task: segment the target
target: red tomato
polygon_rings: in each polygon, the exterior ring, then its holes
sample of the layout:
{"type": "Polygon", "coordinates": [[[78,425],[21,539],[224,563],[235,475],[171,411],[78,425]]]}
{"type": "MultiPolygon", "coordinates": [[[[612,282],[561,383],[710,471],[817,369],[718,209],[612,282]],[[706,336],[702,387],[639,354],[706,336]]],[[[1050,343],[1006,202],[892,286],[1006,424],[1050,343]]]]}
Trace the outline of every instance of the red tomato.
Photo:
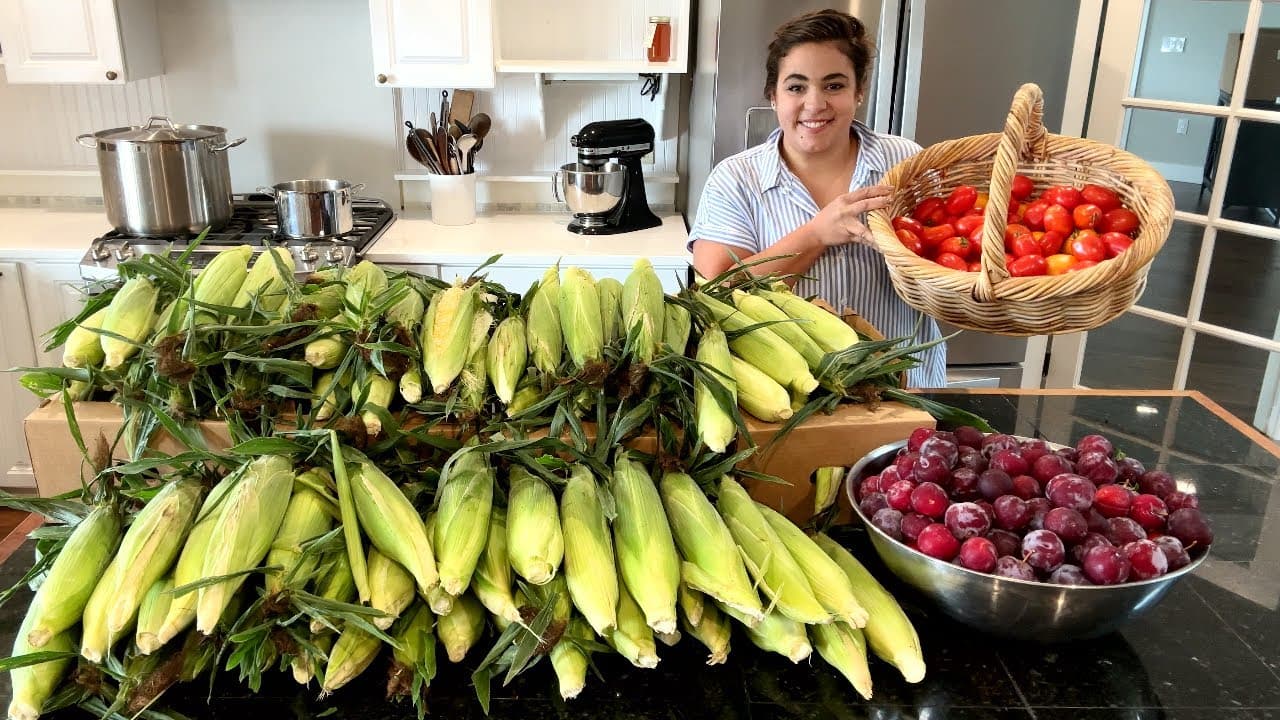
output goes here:
{"type": "Polygon", "coordinates": [[[1019,236],[1026,235],[1030,235],[1031,231],[1023,225],[1014,223],[1007,225],[1005,233],[1006,240],[1010,241],[1019,236]]]}
{"type": "Polygon", "coordinates": [[[1014,237],[1011,242],[1011,249],[1014,255],[1018,257],[1024,257],[1030,255],[1041,256],[1041,247],[1037,242],[1034,237],[1029,234],[1025,234],[1014,237]]]}
{"type": "Polygon", "coordinates": [[[911,217],[916,220],[923,223],[938,210],[943,208],[944,202],[942,198],[930,197],[920,202],[911,212],[911,217]]]}
{"type": "Polygon", "coordinates": [[[1044,215],[1044,227],[1046,231],[1055,231],[1067,236],[1075,230],[1074,223],[1069,211],[1063,206],[1059,204],[1053,204],[1046,209],[1044,215]]]}
{"type": "Polygon", "coordinates": [[[1098,265],[1097,261],[1086,261],[1082,260],[1075,263],[1067,272],[1074,272],[1098,265]]]}
{"type": "Polygon", "coordinates": [[[1094,228],[1102,217],[1102,211],[1099,206],[1089,203],[1084,203],[1076,207],[1072,213],[1073,220],[1076,228],[1081,229],[1090,229],[1094,228]]]}
{"type": "Polygon", "coordinates": [[[1047,257],[1051,255],[1058,254],[1062,252],[1065,239],[1064,235],[1056,231],[1045,231],[1038,240],[1043,255],[1047,257]]]}
{"type": "Polygon", "coordinates": [[[1024,224],[1033,229],[1042,229],[1044,225],[1044,216],[1045,212],[1050,205],[1048,201],[1041,199],[1037,199],[1027,205],[1022,218],[1024,224]]]}
{"type": "Polygon", "coordinates": [[[1098,206],[1104,212],[1112,210],[1121,206],[1121,201],[1117,194],[1110,189],[1096,185],[1091,184],[1086,186],[1081,190],[1081,194],[1084,201],[1098,206]]]}
{"type": "Polygon", "coordinates": [[[1121,207],[1105,212],[1096,229],[1101,233],[1116,232],[1132,235],[1139,228],[1139,218],[1134,212],[1126,208],[1121,207]]]}
{"type": "Polygon", "coordinates": [[[971,213],[962,217],[953,224],[957,234],[968,238],[975,228],[981,228],[984,221],[984,216],[979,213],[971,213]]]}
{"type": "Polygon", "coordinates": [[[932,248],[937,246],[946,239],[956,235],[954,228],[949,224],[939,225],[925,228],[924,232],[920,236],[926,247],[932,248]]]}
{"type": "Polygon", "coordinates": [[[1028,177],[1021,175],[1015,175],[1011,185],[1011,194],[1013,198],[1020,200],[1024,199],[1030,196],[1034,190],[1034,184],[1028,177]]]}
{"type": "Polygon", "coordinates": [[[1123,233],[1115,232],[1109,232],[1102,235],[1101,239],[1106,249],[1106,258],[1113,258],[1126,251],[1133,243],[1133,239],[1123,233]]]}
{"type": "Polygon", "coordinates": [[[909,217],[904,216],[894,217],[892,224],[893,230],[907,230],[918,236],[924,232],[924,226],[919,221],[909,217]]]}
{"type": "Polygon", "coordinates": [[[967,238],[956,236],[943,241],[938,248],[939,254],[951,253],[963,258],[968,259],[974,252],[974,246],[967,238]]]}
{"type": "Polygon", "coordinates": [[[968,265],[968,272],[981,272],[981,261],[971,261],[968,265]]]}
{"type": "Polygon", "coordinates": [[[1098,234],[1092,230],[1081,230],[1073,235],[1067,242],[1067,251],[1078,259],[1085,261],[1100,261],[1106,258],[1106,248],[1098,234]]]}
{"type": "Polygon", "coordinates": [[[911,231],[906,229],[899,229],[896,234],[901,243],[910,251],[921,256],[924,252],[924,245],[920,237],[911,231]]]}
{"type": "Polygon", "coordinates": [[[979,225],[970,233],[967,236],[971,242],[980,247],[983,239],[983,226],[979,225]]]}
{"type": "Polygon", "coordinates": [[[1021,277],[1043,275],[1047,274],[1047,266],[1045,258],[1038,254],[1019,257],[1009,264],[1008,269],[1011,276],[1016,277],[1021,277]]]}
{"type": "Polygon", "coordinates": [[[950,192],[946,200],[945,205],[947,212],[953,215],[962,215],[968,212],[975,205],[977,198],[977,190],[973,186],[965,185],[960,185],[950,192]]]}
{"type": "Polygon", "coordinates": [[[1075,256],[1068,254],[1059,254],[1050,255],[1045,258],[1048,275],[1060,275],[1072,270],[1079,261],[1075,256]]]}
{"type": "Polygon", "coordinates": [[[961,257],[952,253],[942,252],[935,258],[935,262],[942,266],[963,272],[968,272],[968,263],[961,257]]]}
{"type": "Polygon", "coordinates": [[[1082,197],[1080,191],[1073,187],[1065,186],[1054,186],[1045,191],[1042,197],[1048,200],[1053,204],[1058,204],[1070,211],[1082,202],[1082,197]]]}

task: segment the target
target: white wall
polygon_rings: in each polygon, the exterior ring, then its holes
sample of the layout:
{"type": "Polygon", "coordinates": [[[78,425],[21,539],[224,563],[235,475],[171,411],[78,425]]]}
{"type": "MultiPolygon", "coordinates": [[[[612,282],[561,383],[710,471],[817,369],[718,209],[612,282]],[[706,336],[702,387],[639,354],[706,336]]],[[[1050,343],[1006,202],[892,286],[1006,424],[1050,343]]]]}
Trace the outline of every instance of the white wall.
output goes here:
{"type": "MultiPolygon", "coordinates": [[[[1139,97],[1211,104],[1218,103],[1219,84],[1228,34],[1243,32],[1248,8],[1247,0],[1152,0],[1143,47],[1140,51],[1135,95],[1139,97]],[[1186,37],[1185,51],[1181,53],[1162,53],[1161,44],[1165,36],[1186,37]]],[[[1135,111],[1129,126],[1127,149],[1149,161],[1170,180],[1199,183],[1213,127],[1213,118],[1156,111],[1135,111]],[[1177,121],[1186,118],[1189,130],[1183,135],[1176,133],[1177,121]]],[[[1270,3],[1264,9],[1262,27],[1280,26],[1280,5],[1270,3]]]]}

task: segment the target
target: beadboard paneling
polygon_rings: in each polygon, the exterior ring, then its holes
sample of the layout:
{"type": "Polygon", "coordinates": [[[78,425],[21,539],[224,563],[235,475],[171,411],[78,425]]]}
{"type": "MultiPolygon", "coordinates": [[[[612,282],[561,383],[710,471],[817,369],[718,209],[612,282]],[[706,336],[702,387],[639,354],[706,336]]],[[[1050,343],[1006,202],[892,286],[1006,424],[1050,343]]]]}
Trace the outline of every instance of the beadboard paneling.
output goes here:
{"type": "Polygon", "coordinates": [[[79,146],[74,140],[78,134],[143,123],[150,115],[167,115],[168,107],[162,80],[158,77],[131,82],[124,85],[65,85],[9,84],[3,76],[4,67],[0,65],[0,136],[9,139],[0,144],[0,170],[97,170],[94,151],[79,146]]]}
{"type": "Polygon", "coordinates": [[[614,0],[610,2],[595,0],[557,0],[554,11],[549,10],[547,0],[497,0],[495,12],[499,33],[499,57],[504,60],[567,60],[642,61],[646,59],[646,40],[649,16],[667,16],[671,18],[673,60],[681,48],[675,38],[685,36],[688,30],[677,26],[687,21],[689,0],[614,0]],[[572,23],[565,23],[567,16],[574,19],[572,23]]]}
{"type": "MultiPolygon", "coordinates": [[[[476,90],[473,113],[484,111],[492,117],[492,127],[483,148],[476,157],[476,171],[483,175],[514,176],[547,175],[564,164],[577,161],[576,151],[568,139],[590,121],[643,117],[653,124],[660,137],[663,127],[678,127],[670,115],[679,111],[673,101],[666,104],[667,122],[661,122],[656,113],[658,103],[640,95],[641,81],[630,76],[620,80],[550,82],[542,88],[542,103],[538,99],[537,76],[530,74],[500,74],[493,90],[476,90]],[[546,138],[540,132],[538,111],[543,104],[546,109],[546,138]]],[[[403,141],[407,132],[402,123],[407,119],[417,126],[428,127],[430,111],[439,112],[441,89],[399,89],[397,127],[401,128],[400,169],[411,171],[424,170],[408,154],[403,141]]],[[[677,137],[659,138],[655,144],[654,163],[644,167],[646,174],[671,174],[676,172],[677,137]]]]}

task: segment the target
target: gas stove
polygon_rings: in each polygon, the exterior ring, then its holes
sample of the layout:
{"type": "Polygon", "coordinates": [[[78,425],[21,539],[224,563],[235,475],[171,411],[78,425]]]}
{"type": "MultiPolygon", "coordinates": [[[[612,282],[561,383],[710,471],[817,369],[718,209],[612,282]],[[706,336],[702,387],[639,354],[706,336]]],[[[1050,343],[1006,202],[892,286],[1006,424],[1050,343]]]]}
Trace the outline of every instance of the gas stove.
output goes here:
{"type": "MultiPolygon", "coordinates": [[[[278,224],[273,197],[263,194],[234,195],[232,218],[222,230],[208,233],[200,245],[192,250],[189,259],[194,269],[203,268],[220,250],[240,245],[253,246],[255,257],[269,247],[284,247],[292,254],[295,264],[295,275],[304,276],[320,268],[334,265],[353,266],[396,217],[387,202],[371,198],[356,198],[352,200],[353,230],[347,234],[323,239],[301,240],[282,237],[278,233],[278,224]]],[[[175,259],[188,250],[195,236],[159,237],[143,237],[112,231],[92,241],[81,263],[82,270],[95,274],[104,270],[114,270],[119,263],[148,254],[165,254],[175,259]]]]}

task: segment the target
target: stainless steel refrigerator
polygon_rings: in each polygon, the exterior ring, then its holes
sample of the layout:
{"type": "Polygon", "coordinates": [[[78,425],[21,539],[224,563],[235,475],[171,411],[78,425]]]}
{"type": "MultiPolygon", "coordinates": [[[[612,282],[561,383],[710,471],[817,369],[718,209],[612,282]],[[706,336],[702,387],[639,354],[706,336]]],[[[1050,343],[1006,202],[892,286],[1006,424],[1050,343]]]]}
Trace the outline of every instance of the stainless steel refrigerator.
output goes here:
{"type": "MultiPolygon", "coordinates": [[[[765,56],[774,29],[790,18],[809,11],[832,7],[849,12],[863,20],[877,47],[865,103],[858,118],[878,131],[904,135],[926,146],[942,140],[1000,130],[1016,88],[1026,82],[1037,82],[1045,92],[1045,125],[1055,133],[1060,127],[1080,0],[847,0],[843,2],[756,0],[696,0],[694,71],[691,81],[688,124],[688,179],[683,207],[691,224],[707,174],[717,162],[765,139],[778,123],[763,93],[765,56]]],[[[948,383],[955,385],[1017,386],[1022,379],[1027,340],[965,331],[948,343],[948,383]]],[[[944,335],[957,330],[943,325],[944,335]]]]}

